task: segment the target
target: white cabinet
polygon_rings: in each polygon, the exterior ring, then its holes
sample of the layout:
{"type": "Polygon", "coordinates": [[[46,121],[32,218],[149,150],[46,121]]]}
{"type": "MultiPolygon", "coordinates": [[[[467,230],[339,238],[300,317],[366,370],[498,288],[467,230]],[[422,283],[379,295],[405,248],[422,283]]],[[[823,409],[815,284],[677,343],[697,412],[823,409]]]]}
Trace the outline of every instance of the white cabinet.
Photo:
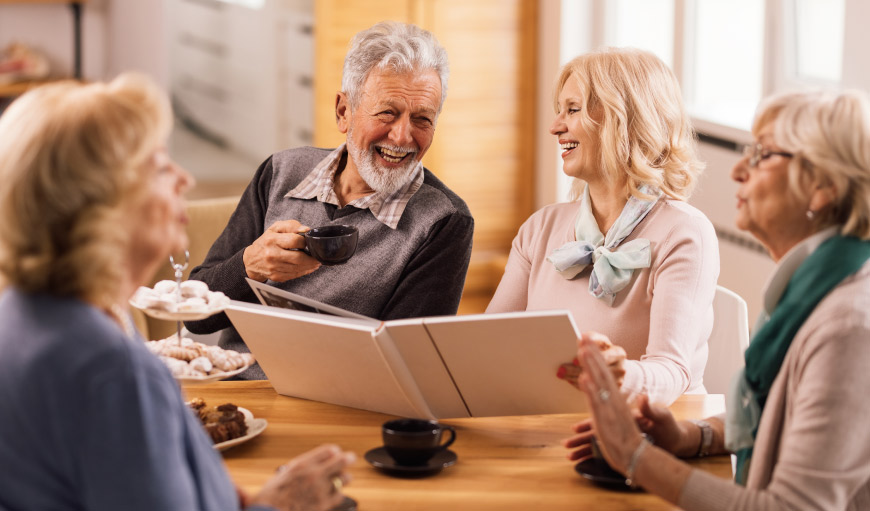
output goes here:
{"type": "Polygon", "coordinates": [[[277,150],[311,144],[313,128],[313,0],[237,0],[169,0],[168,14],[170,65],[170,88],[177,114],[196,130],[259,161],[277,150]]]}

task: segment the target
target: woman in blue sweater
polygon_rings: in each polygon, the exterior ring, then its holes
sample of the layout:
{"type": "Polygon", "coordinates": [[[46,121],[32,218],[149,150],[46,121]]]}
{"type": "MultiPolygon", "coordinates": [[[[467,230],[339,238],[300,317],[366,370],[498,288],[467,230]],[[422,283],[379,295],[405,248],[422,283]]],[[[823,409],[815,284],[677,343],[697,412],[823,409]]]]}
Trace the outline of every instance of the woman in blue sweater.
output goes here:
{"type": "Polygon", "coordinates": [[[141,76],[124,75],[109,83],[61,83],[32,90],[14,102],[0,119],[0,418],[0,466],[7,467],[0,479],[0,510],[146,510],[329,509],[342,501],[339,485],[349,479],[344,470],[354,457],[335,446],[323,446],[288,462],[258,495],[248,497],[236,489],[197,418],[186,408],[175,381],[160,361],[149,353],[131,323],[127,302],[138,286],[145,284],[170,253],[183,251],[187,243],[184,193],[194,181],[168,157],[166,146],[172,119],[167,99],[152,82],[141,76]]]}

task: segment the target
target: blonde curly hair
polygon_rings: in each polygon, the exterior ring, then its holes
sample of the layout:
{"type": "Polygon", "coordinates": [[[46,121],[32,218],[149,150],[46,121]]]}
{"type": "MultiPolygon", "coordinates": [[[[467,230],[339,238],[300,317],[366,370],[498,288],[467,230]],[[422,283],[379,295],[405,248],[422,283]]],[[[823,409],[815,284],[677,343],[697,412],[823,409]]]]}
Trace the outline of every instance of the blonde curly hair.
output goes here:
{"type": "MultiPolygon", "coordinates": [[[[648,199],[639,189],[644,184],[660,189],[667,197],[685,201],[691,194],[704,165],[697,157],[695,135],[682,101],[679,85],[672,71],[654,54],[631,48],[607,48],[578,56],[563,66],[557,81],[555,93],[557,114],[559,93],[570,78],[577,81],[581,91],[583,125],[591,132],[597,131],[600,139],[600,174],[613,184],[625,181],[628,195],[648,199]],[[600,120],[592,119],[592,111],[600,115],[600,120]]],[[[576,200],[584,190],[582,181],[574,179],[570,199],[576,200]]]]}
{"type": "Polygon", "coordinates": [[[12,285],[25,292],[72,296],[99,305],[108,305],[117,294],[130,234],[119,228],[126,206],[134,199],[142,182],[141,167],[170,133],[172,118],[171,110],[165,95],[149,78],[135,74],[124,74],[109,83],[82,84],[70,81],[42,86],[25,94],[12,103],[0,119],[0,286],[12,285]]]}

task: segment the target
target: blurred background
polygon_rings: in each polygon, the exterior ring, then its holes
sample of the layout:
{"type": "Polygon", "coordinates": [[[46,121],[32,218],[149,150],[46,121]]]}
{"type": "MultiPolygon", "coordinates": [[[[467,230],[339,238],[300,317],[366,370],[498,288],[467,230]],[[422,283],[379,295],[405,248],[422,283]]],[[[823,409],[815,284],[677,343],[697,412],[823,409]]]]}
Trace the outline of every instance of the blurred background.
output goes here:
{"type": "Polygon", "coordinates": [[[194,175],[199,183],[191,198],[239,196],[261,161],[274,151],[302,145],[333,147],[343,141],[335,126],[333,107],[347,45],[353,34],[381,20],[411,21],[433,32],[448,50],[451,64],[449,91],[433,145],[423,162],[467,202],[477,222],[473,254],[460,313],[481,312],[501,277],[512,239],[521,223],[542,205],[567,199],[567,179],[562,175],[557,143],[547,130],[552,120],[553,83],[560,65],[580,53],[602,46],[634,46],[653,51],[675,70],[696,127],[707,170],[691,202],[709,216],[719,235],[722,268],[719,282],[747,299],[751,318],[760,310],[760,290],[774,265],[759,244],[733,226],[736,187],[727,176],[740,155],[739,146],[752,140],[748,131],[756,103],[767,94],[784,89],[828,87],[870,89],[870,70],[864,53],[869,46],[870,2],[863,0],[70,0],[0,0],[0,110],[28,88],[50,80],[75,77],[85,80],[108,80],[123,71],[135,70],[149,74],[171,94],[177,121],[170,148],[174,158],[194,175]]]}

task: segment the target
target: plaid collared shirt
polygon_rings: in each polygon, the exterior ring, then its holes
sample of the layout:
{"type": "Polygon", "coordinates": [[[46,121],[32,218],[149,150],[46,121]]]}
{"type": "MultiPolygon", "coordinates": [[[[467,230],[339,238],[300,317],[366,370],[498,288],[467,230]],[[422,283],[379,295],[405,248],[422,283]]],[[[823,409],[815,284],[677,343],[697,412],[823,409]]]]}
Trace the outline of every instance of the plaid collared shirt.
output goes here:
{"type": "MultiPolygon", "coordinates": [[[[424,176],[422,163],[418,163],[410,180],[398,190],[388,195],[377,192],[354,200],[347,204],[362,209],[369,209],[378,221],[395,230],[409,200],[423,184],[424,176]]],[[[334,180],[342,154],[346,151],[346,145],[342,144],[321,161],[296,187],[284,196],[287,198],[309,199],[314,198],[320,201],[342,207],[334,190],[334,180]]]]}

